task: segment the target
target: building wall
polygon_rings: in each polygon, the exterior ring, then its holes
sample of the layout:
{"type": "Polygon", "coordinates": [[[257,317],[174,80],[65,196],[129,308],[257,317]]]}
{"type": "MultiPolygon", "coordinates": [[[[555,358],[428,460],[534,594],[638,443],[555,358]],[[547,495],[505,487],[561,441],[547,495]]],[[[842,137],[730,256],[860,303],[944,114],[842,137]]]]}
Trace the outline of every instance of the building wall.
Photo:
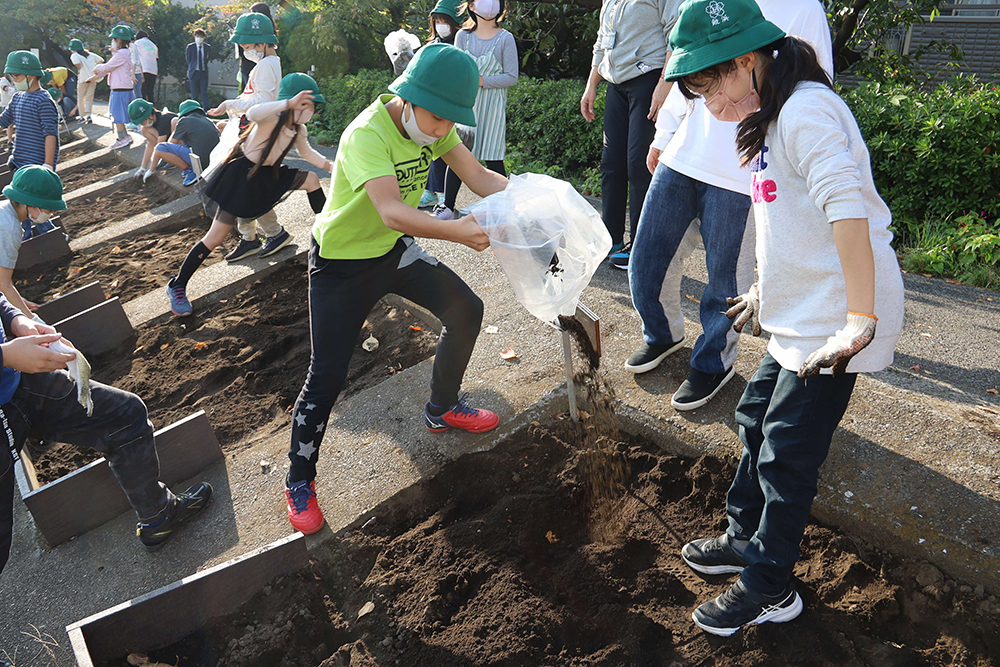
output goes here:
{"type": "MultiPolygon", "coordinates": [[[[941,16],[930,22],[911,27],[907,42],[908,54],[935,41],[943,41],[958,45],[964,54],[964,60],[957,62],[954,67],[945,68],[946,77],[959,72],[976,75],[983,80],[1000,80],[1000,17],[957,17],[941,16]]],[[[930,53],[921,62],[928,71],[949,61],[948,53],[930,53]]]]}

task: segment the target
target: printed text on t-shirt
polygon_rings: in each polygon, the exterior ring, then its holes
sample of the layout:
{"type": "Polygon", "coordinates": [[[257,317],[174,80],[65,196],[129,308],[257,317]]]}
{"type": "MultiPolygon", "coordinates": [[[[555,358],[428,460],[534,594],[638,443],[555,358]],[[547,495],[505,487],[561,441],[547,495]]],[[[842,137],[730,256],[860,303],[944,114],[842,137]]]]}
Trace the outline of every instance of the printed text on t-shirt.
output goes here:
{"type": "Polygon", "coordinates": [[[432,152],[429,147],[423,147],[419,158],[396,164],[395,168],[396,176],[399,186],[401,197],[405,200],[407,194],[417,190],[423,190],[426,185],[431,161],[432,152]]]}
{"type": "Polygon", "coordinates": [[[752,159],[750,167],[752,174],[752,190],[751,195],[753,203],[759,203],[763,202],[768,203],[773,202],[777,197],[777,186],[775,181],[764,178],[763,171],[767,168],[768,164],[765,160],[765,154],[770,149],[764,144],[760,153],[752,159]]]}

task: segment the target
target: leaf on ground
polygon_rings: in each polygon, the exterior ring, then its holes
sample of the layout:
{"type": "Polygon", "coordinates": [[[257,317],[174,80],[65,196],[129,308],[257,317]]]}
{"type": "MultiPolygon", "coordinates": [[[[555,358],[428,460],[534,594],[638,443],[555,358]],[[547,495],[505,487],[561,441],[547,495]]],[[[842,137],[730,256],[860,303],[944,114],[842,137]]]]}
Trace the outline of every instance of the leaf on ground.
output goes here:
{"type": "Polygon", "coordinates": [[[500,352],[500,357],[505,360],[512,360],[518,358],[518,355],[511,347],[500,352]]]}
{"type": "Polygon", "coordinates": [[[549,542],[549,543],[553,544],[559,541],[559,538],[555,535],[553,531],[549,530],[546,534],[546,538],[549,542]]]}
{"type": "Polygon", "coordinates": [[[422,327],[415,325],[411,325],[410,324],[409,329],[413,331],[418,332],[422,331],[422,327]]]}
{"type": "Polygon", "coordinates": [[[485,326],[484,333],[489,334],[497,334],[499,331],[498,327],[494,325],[490,325],[486,327],[485,326]]]}
{"type": "Polygon", "coordinates": [[[371,601],[367,601],[362,607],[359,611],[357,616],[358,620],[375,610],[375,604],[371,601]]]}
{"type": "Polygon", "coordinates": [[[921,370],[921,366],[919,365],[915,365],[910,367],[910,370],[919,371],[921,370]]]}
{"type": "Polygon", "coordinates": [[[193,345],[195,350],[203,350],[207,348],[209,343],[205,342],[198,342],[193,345]]]}
{"type": "Polygon", "coordinates": [[[996,395],[1000,394],[996,388],[990,388],[986,390],[986,392],[991,394],[996,395]]]}

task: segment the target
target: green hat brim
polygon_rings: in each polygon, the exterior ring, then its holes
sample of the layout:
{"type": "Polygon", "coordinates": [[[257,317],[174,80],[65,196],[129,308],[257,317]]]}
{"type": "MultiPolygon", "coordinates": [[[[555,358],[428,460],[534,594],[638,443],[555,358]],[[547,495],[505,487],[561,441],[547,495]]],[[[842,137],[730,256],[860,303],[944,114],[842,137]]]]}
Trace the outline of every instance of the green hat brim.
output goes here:
{"type": "Polygon", "coordinates": [[[46,210],[66,210],[67,206],[63,199],[54,200],[42,198],[23,191],[10,184],[3,189],[3,194],[10,200],[27,206],[31,206],[46,210]]]}
{"type": "Polygon", "coordinates": [[[128,115],[131,122],[136,125],[140,124],[150,117],[154,112],[156,108],[152,105],[147,106],[145,105],[135,105],[137,110],[145,108],[145,113],[140,112],[134,115],[131,113],[131,103],[128,110],[128,115]]]}
{"type": "Polygon", "coordinates": [[[70,41],[69,46],[69,50],[83,50],[83,44],[81,40],[74,39],[70,41]]]}
{"type": "Polygon", "coordinates": [[[729,61],[770,44],[786,36],[786,33],[772,23],[762,19],[743,29],[738,22],[727,29],[730,34],[718,33],[711,34],[714,40],[708,38],[673,51],[663,77],[666,81],[675,81],[718,64],[729,61]],[[715,36],[722,34],[721,39],[715,36]]]}
{"type": "Polygon", "coordinates": [[[431,86],[425,87],[413,77],[407,77],[404,71],[389,87],[389,91],[414,105],[422,108],[450,121],[472,127],[476,127],[476,121],[473,109],[460,106],[438,96],[431,86]]]}
{"type": "Polygon", "coordinates": [[[255,44],[259,43],[270,44],[278,44],[278,40],[275,33],[264,35],[252,35],[245,33],[236,32],[230,37],[229,42],[236,44],[255,44]]]}

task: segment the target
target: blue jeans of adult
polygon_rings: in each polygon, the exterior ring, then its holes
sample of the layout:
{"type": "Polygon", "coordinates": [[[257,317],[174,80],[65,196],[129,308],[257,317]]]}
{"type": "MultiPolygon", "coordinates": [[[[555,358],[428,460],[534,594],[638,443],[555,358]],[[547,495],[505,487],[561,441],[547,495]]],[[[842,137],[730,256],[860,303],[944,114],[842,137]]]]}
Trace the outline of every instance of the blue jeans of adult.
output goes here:
{"type": "Polygon", "coordinates": [[[679,270],[674,262],[686,233],[694,220],[699,219],[709,279],[701,298],[700,315],[703,332],[694,345],[690,363],[694,369],[711,374],[726,372],[735,359],[738,335],[731,331],[731,321],[724,314],[728,308],[727,300],[750,286],[737,276],[745,273],[752,279],[752,249],[743,246],[751,200],[749,196],[707,184],[682,174],[660,163],[654,173],[634,238],[629,267],[630,289],[634,305],[642,320],[644,341],[651,345],[670,345],[684,338],[682,315],[679,324],[664,311],[664,303],[676,296],[663,294],[664,288],[677,289],[677,284],[665,279],[669,272],[679,270]]]}
{"type": "Polygon", "coordinates": [[[655,133],[654,121],[648,119],[653,91],[659,80],[659,69],[619,84],[609,83],[606,90],[603,125],[602,184],[603,219],[615,245],[623,243],[625,228],[625,214],[628,207],[633,241],[639,218],[650,182],[651,176],[646,166],[646,157],[655,133]]]}
{"type": "Polygon", "coordinates": [[[817,487],[819,469],[828,454],[833,434],[847,408],[856,380],[856,374],[823,375],[801,380],[793,370],[784,369],[768,352],[745,390],[736,410],[736,418],[744,447],[738,469],[727,498],[728,534],[735,539],[749,540],[744,556],[748,564],[740,578],[750,590],[767,595],[775,595],[783,591],[790,580],[817,487]]]}
{"type": "Polygon", "coordinates": [[[307,377],[294,406],[291,438],[289,480],[293,482],[315,479],[318,451],[330,413],[345,382],[351,357],[357,345],[358,336],[369,313],[382,297],[390,293],[409,299],[430,311],[442,324],[432,370],[430,401],[437,406],[449,407],[457,403],[461,383],[481,327],[484,303],[457,274],[421,249],[411,237],[404,237],[384,256],[368,259],[336,260],[322,258],[314,239],[309,256],[309,296],[311,356],[307,377]]]}
{"type": "Polygon", "coordinates": [[[191,98],[199,101],[203,108],[209,110],[207,99],[208,81],[208,72],[204,70],[196,70],[191,75],[189,79],[189,87],[191,98]]]}
{"type": "Polygon", "coordinates": [[[136,82],[133,88],[133,92],[135,96],[135,99],[141,99],[142,97],[143,77],[143,73],[135,73],[136,82]]]}
{"type": "Polygon", "coordinates": [[[7,562],[12,538],[14,476],[11,450],[20,450],[28,436],[94,449],[103,455],[133,508],[141,519],[149,519],[158,515],[173,497],[169,490],[159,482],[159,467],[151,424],[144,403],[136,394],[91,381],[91,395],[95,408],[91,417],[77,400],[77,385],[64,370],[46,373],[21,374],[19,385],[10,400],[0,408],[0,460],[0,571],[7,562]]]}

